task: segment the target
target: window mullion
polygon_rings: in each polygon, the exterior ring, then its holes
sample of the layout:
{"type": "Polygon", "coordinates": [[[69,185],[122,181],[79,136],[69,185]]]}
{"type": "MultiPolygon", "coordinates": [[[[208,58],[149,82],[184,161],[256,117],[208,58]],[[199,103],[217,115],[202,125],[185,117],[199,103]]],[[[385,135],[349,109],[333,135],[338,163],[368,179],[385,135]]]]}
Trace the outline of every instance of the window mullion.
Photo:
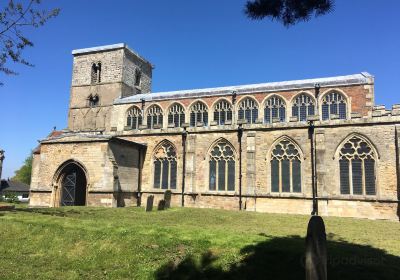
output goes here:
{"type": "Polygon", "coordinates": [[[353,175],[352,173],[353,159],[349,159],[349,179],[350,191],[350,195],[353,195],[353,175]]]}
{"type": "Polygon", "coordinates": [[[283,192],[282,191],[282,161],[280,158],[278,162],[279,162],[279,193],[283,192]]]}
{"type": "Polygon", "coordinates": [[[365,195],[366,195],[366,188],[365,183],[366,185],[365,178],[365,167],[364,160],[366,159],[362,159],[361,163],[362,167],[361,165],[362,175],[361,173],[362,177],[362,194],[365,195]]]}

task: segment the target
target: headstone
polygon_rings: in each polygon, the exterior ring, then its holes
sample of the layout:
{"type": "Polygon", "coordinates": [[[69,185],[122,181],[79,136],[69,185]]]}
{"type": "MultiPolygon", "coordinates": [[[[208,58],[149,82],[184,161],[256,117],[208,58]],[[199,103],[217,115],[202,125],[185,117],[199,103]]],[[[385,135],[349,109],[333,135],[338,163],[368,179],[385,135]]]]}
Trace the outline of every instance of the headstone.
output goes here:
{"type": "Polygon", "coordinates": [[[155,195],[150,195],[149,197],[148,195],[146,206],[146,212],[151,212],[153,208],[154,196],[155,195]]]}
{"type": "Polygon", "coordinates": [[[170,190],[167,190],[164,194],[165,206],[166,210],[168,207],[169,209],[171,205],[171,201],[172,193],[170,190]]]}
{"type": "Polygon", "coordinates": [[[306,280],[327,280],[327,258],[326,239],[325,226],[323,220],[320,216],[312,216],[309,222],[307,231],[306,244],[305,260],[306,280]]]}
{"type": "Polygon", "coordinates": [[[158,206],[158,210],[160,211],[165,210],[165,200],[163,199],[159,201],[158,206]]]}

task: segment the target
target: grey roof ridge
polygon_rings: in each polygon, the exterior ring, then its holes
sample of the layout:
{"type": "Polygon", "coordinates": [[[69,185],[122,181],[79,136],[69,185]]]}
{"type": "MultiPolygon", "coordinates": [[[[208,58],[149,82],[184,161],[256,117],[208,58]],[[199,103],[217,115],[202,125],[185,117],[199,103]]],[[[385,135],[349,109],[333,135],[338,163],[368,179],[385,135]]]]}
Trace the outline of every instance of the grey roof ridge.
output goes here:
{"type": "Polygon", "coordinates": [[[139,102],[142,98],[146,101],[173,99],[181,99],[191,97],[200,97],[224,95],[235,90],[237,94],[245,94],[261,92],[266,92],[288,90],[293,90],[305,88],[311,88],[318,84],[322,87],[345,85],[352,85],[373,83],[374,77],[367,72],[361,72],[363,73],[349,75],[321,78],[298,80],[265,83],[242,85],[209,88],[184,90],[160,92],[140,94],[122,98],[117,98],[114,102],[114,104],[121,104],[139,102]]]}

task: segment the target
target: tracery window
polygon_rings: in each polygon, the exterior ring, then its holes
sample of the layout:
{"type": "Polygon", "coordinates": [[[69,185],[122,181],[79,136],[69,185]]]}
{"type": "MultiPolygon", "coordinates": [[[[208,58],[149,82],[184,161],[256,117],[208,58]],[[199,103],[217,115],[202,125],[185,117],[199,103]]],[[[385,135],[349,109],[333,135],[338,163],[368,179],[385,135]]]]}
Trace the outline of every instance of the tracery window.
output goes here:
{"type": "Polygon", "coordinates": [[[239,103],[238,114],[238,119],[241,120],[247,120],[248,123],[255,123],[258,118],[258,107],[256,101],[250,98],[245,98],[244,100],[239,103]]]}
{"type": "Polygon", "coordinates": [[[272,123],[273,119],[275,118],[279,118],[280,122],[285,122],[286,116],[286,105],[282,98],[275,96],[273,96],[266,101],[264,111],[264,122],[267,123],[272,123]]]}
{"type": "Polygon", "coordinates": [[[225,141],[219,141],[213,148],[210,153],[209,170],[209,189],[212,191],[235,191],[235,159],[234,152],[230,145],[225,141]]]}
{"type": "Polygon", "coordinates": [[[99,61],[98,63],[94,63],[92,64],[91,73],[91,84],[101,83],[101,64],[99,61]]]}
{"type": "Polygon", "coordinates": [[[154,167],[154,188],[163,189],[176,189],[177,183],[177,162],[176,151],[172,144],[168,142],[164,143],[156,150],[153,161],[154,167]]]}
{"type": "Polygon", "coordinates": [[[346,119],[347,115],[346,111],[347,103],[346,105],[346,100],[342,94],[338,92],[331,92],[327,94],[326,94],[322,100],[322,120],[327,120],[331,118],[332,114],[338,115],[340,120],[341,119],[346,119]]]}
{"type": "Polygon", "coordinates": [[[340,193],[343,194],[366,195],[376,195],[375,160],[375,155],[373,150],[367,142],[359,137],[354,136],[345,143],[340,151],[339,159],[340,173],[340,193]]]}
{"type": "Polygon", "coordinates": [[[216,121],[218,125],[224,125],[226,121],[232,121],[232,106],[229,102],[225,100],[221,100],[215,105],[214,112],[214,121],[216,121]]]}
{"type": "Polygon", "coordinates": [[[174,124],[174,127],[182,127],[183,124],[185,120],[185,114],[183,106],[179,104],[174,104],[174,105],[170,107],[168,115],[168,124],[174,124]]]}
{"type": "Polygon", "coordinates": [[[299,121],[305,121],[307,120],[307,116],[316,114],[315,113],[315,103],[313,98],[312,97],[308,95],[303,93],[296,97],[293,102],[292,107],[292,116],[297,116],[299,121]]]}
{"type": "Polygon", "coordinates": [[[271,192],[288,192],[301,193],[301,161],[300,154],[298,150],[294,144],[286,139],[279,142],[272,151],[271,160],[271,192]]]}
{"type": "Polygon", "coordinates": [[[138,107],[134,106],[130,108],[127,113],[127,126],[132,128],[133,129],[139,129],[139,126],[142,125],[142,112],[138,107]]]}
{"type": "Polygon", "coordinates": [[[163,125],[163,113],[161,108],[157,105],[153,105],[148,109],[147,114],[147,127],[150,129],[154,128],[155,125],[159,125],[161,128],[163,125]]]}
{"type": "Polygon", "coordinates": [[[202,123],[204,127],[208,125],[208,110],[207,106],[203,103],[199,101],[190,107],[190,125],[191,127],[195,127],[197,124],[198,123],[202,123]]]}

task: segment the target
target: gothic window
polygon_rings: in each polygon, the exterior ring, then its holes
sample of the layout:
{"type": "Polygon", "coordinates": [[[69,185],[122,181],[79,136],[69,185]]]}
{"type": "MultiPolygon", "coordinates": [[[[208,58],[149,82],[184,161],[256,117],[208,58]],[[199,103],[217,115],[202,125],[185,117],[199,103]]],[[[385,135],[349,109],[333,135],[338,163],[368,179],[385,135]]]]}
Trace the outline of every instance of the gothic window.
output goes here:
{"type": "Polygon", "coordinates": [[[273,96],[266,101],[264,111],[264,122],[267,123],[272,123],[272,122],[274,118],[278,118],[281,122],[285,122],[286,117],[286,105],[282,98],[275,96],[273,96]]]}
{"type": "Polygon", "coordinates": [[[235,191],[235,159],[234,152],[230,145],[225,141],[220,141],[215,145],[211,151],[210,155],[209,168],[209,190],[214,191],[235,191]]]}
{"type": "Polygon", "coordinates": [[[229,102],[225,100],[221,100],[215,105],[214,112],[214,121],[216,121],[218,125],[224,125],[226,121],[232,121],[232,106],[229,102]]]}
{"type": "Polygon", "coordinates": [[[157,125],[161,127],[163,126],[163,113],[161,108],[157,105],[153,105],[148,109],[147,114],[147,128],[151,129],[154,128],[155,125],[157,125]]]}
{"type": "Polygon", "coordinates": [[[95,107],[99,105],[99,98],[97,94],[96,95],[92,96],[94,95],[90,95],[88,98],[88,101],[89,107],[95,107]]]}
{"type": "Polygon", "coordinates": [[[139,126],[142,125],[142,112],[138,107],[134,106],[130,108],[127,113],[127,126],[132,128],[133,129],[139,129],[139,126]]]}
{"type": "Polygon", "coordinates": [[[340,193],[343,194],[366,195],[376,195],[375,174],[375,153],[367,142],[359,137],[354,136],[345,143],[340,151],[339,158],[340,180],[340,193]]]}
{"type": "Polygon", "coordinates": [[[207,106],[203,103],[199,101],[190,107],[190,125],[191,127],[195,127],[197,124],[198,123],[202,123],[204,127],[208,125],[208,110],[207,106]]]}
{"type": "Polygon", "coordinates": [[[303,93],[296,97],[293,102],[292,107],[292,116],[297,117],[299,121],[305,121],[307,120],[307,116],[316,114],[315,113],[315,104],[314,99],[310,96],[306,94],[303,93]]]}
{"type": "Polygon", "coordinates": [[[101,83],[101,64],[99,61],[98,63],[94,63],[92,64],[91,73],[91,84],[101,83]]]}
{"type": "Polygon", "coordinates": [[[346,119],[347,115],[346,112],[346,108],[347,106],[346,101],[344,97],[341,93],[335,92],[331,92],[327,94],[326,94],[322,100],[322,120],[329,120],[333,114],[338,115],[340,120],[341,119],[346,119]]]}
{"type": "Polygon", "coordinates": [[[301,160],[299,152],[295,145],[290,141],[285,139],[281,141],[276,145],[272,151],[271,160],[271,192],[301,193],[301,160]]]}
{"type": "Polygon", "coordinates": [[[258,107],[256,101],[250,98],[245,98],[244,100],[239,103],[238,115],[238,119],[241,120],[247,120],[248,123],[255,123],[258,117],[258,107]]]}
{"type": "Polygon", "coordinates": [[[179,104],[174,104],[174,105],[170,107],[168,115],[168,124],[174,124],[174,127],[182,127],[183,124],[185,120],[185,114],[183,106],[179,104]]]}
{"type": "Polygon", "coordinates": [[[135,72],[135,83],[134,81],[135,86],[140,86],[141,82],[141,71],[138,69],[136,69],[135,72]]]}
{"type": "Polygon", "coordinates": [[[154,188],[161,189],[176,189],[177,183],[177,162],[176,151],[174,147],[168,142],[164,143],[156,150],[153,161],[154,167],[154,188]]]}

